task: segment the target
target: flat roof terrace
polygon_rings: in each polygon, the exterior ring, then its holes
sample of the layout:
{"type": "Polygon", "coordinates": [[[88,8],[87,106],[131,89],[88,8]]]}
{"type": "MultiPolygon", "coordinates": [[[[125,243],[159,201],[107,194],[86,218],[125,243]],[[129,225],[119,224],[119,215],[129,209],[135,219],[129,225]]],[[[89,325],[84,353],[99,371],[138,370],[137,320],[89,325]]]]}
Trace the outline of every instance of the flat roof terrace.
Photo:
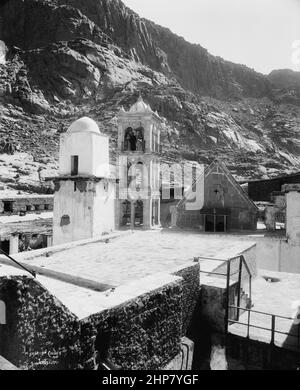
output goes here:
{"type": "Polygon", "coordinates": [[[52,226],[53,212],[43,212],[39,214],[28,214],[24,216],[15,215],[7,216],[0,216],[0,235],[2,238],[6,238],[13,234],[31,233],[32,234],[43,234],[52,235],[52,226]]]}
{"type": "MultiPolygon", "coordinates": [[[[218,260],[224,259],[224,263],[230,258],[235,258],[255,247],[255,242],[237,240],[229,240],[225,237],[211,239],[206,236],[187,232],[173,232],[172,231],[136,231],[118,232],[92,240],[76,242],[29,252],[25,252],[14,255],[15,259],[29,269],[37,271],[36,280],[55,296],[73,313],[80,319],[84,319],[94,314],[127,302],[162,287],[176,282],[179,278],[175,275],[180,271],[195,265],[193,257],[201,257],[200,266],[207,271],[216,269],[223,263],[218,260]],[[211,259],[220,259],[215,261],[211,259]]],[[[27,273],[11,266],[18,266],[3,256],[0,256],[0,265],[7,276],[16,272],[27,273]]]]}
{"type": "MultiPolygon", "coordinates": [[[[154,231],[135,231],[118,234],[119,236],[109,240],[109,235],[106,241],[89,242],[85,244],[75,243],[66,246],[54,247],[39,251],[19,254],[15,256],[17,260],[45,271],[56,272],[69,275],[75,278],[81,278],[111,286],[117,286],[146,277],[154,273],[165,272],[190,262],[196,257],[225,260],[233,258],[255,246],[254,242],[235,240],[228,240],[224,238],[209,239],[202,235],[184,232],[154,231]]],[[[209,271],[220,266],[220,262],[208,261],[204,271],[209,271]]],[[[201,264],[206,261],[202,259],[201,264]]]]}

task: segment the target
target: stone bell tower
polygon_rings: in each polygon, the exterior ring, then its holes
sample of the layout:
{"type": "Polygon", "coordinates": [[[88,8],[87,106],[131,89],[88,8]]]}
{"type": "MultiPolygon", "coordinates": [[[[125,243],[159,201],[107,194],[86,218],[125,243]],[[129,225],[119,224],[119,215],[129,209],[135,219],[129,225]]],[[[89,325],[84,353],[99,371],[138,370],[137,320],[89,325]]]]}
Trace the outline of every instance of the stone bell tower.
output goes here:
{"type": "Polygon", "coordinates": [[[115,180],[111,178],[109,167],[109,138],[101,133],[96,122],[89,118],[85,117],[74,122],[65,134],[62,134],[60,142],[59,169],[59,176],[53,179],[55,186],[53,226],[53,245],[57,245],[101,236],[102,234],[111,232],[115,227],[115,180]]]}
{"type": "Polygon", "coordinates": [[[149,229],[160,225],[160,179],[161,127],[162,121],[158,114],[153,112],[149,105],[145,103],[140,96],[138,100],[127,112],[122,108],[118,115],[118,147],[119,169],[119,182],[117,198],[117,216],[116,225],[120,227],[140,228],[149,229]]]}

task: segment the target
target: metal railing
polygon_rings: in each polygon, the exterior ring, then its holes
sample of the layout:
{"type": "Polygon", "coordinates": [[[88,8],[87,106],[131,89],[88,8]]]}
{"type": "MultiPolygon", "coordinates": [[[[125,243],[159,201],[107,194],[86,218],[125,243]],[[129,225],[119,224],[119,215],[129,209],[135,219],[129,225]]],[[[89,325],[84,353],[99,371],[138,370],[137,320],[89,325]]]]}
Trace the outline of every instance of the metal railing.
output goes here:
{"type": "Polygon", "coordinates": [[[243,255],[240,256],[227,259],[223,259],[202,257],[195,257],[194,261],[202,260],[215,261],[219,262],[226,263],[226,273],[217,272],[213,271],[204,271],[200,269],[200,273],[204,273],[210,275],[222,276],[226,277],[226,294],[225,317],[224,321],[225,325],[225,334],[229,333],[228,332],[229,320],[230,322],[229,314],[230,308],[237,308],[237,319],[239,321],[240,311],[246,309],[240,307],[241,301],[241,294],[243,290],[242,277],[243,265],[247,273],[249,282],[249,298],[252,303],[252,274],[250,269],[243,255]],[[230,306],[230,280],[234,275],[238,274],[238,307],[230,306]],[[239,261],[238,271],[231,273],[232,267],[232,262],[239,261]]]}
{"type": "Polygon", "coordinates": [[[241,308],[233,305],[229,305],[229,308],[240,309],[244,311],[248,312],[247,319],[247,323],[236,320],[228,320],[232,324],[237,324],[242,325],[247,327],[247,338],[250,338],[250,328],[258,329],[270,332],[270,344],[274,346],[276,341],[275,338],[276,334],[279,334],[294,338],[296,339],[296,344],[284,344],[287,349],[289,346],[300,350],[300,327],[298,324],[297,330],[297,334],[290,332],[284,332],[276,329],[276,325],[277,319],[287,320],[294,322],[293,318],[269,313],[250,309],[241,308]],[[261,315],[264,315],[270,317],[271,321],[270,327],[265,327],[257,325],[251,324],[251,314],[254,313],[261,315]]]}

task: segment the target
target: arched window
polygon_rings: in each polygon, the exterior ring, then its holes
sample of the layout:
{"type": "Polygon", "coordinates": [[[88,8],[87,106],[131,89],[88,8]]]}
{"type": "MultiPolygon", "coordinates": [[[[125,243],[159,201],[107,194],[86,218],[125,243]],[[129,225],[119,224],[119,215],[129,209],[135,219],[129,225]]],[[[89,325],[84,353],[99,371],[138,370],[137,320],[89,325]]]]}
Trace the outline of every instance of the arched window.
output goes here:
{"type": "Polygon", "coordinates": [[[135,130],[136,138],[136,150],[139,151],[145,151],[144,133],[144,128],[140,126],[135,130]]]}
{"type": "Polygon", "coordinates": [[[5,302],[4,302],[0,300],[0,325],[5,325],[6,323],[6,307],[5,302]]]}
{"type": "Polygon", "coordinates": [[[139,191],[143,189],[147,184],[144,183],[148,183],[147,178],[147,173],[145,170],[145,166],[143,162],[139,161],[139,162],[132,163],[128,163],[128,171],[127,175],[128,179],[128,189],[129,187],[134,191],[139,191]]]}
{"type": "Polygon", "coordinates": [[[142,162],[138,162],[136,165],[136,183],[137,187],[141,189],[143,187],[144,177],[143,179],[144,171],[144,164],[142,162]]]}

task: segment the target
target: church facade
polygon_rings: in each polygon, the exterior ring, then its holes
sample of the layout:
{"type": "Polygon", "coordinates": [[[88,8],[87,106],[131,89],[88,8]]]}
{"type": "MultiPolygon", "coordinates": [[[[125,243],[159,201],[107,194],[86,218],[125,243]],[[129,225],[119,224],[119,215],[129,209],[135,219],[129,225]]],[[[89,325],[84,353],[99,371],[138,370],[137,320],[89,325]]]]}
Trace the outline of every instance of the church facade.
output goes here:
{"type": "Polygon", "coordinates": [[[257,226],[257,214],[258,210],[256,206],[236,181],[224,164],[216,159],[212,164],[205,169],[197,178],[192,188],[187,191],[183,199],[177,204],[176,219],[176,223],[178,227],[185,228],[199,229],[200,231],[217,233],[231,231],[256,230],[257,226]]]}

